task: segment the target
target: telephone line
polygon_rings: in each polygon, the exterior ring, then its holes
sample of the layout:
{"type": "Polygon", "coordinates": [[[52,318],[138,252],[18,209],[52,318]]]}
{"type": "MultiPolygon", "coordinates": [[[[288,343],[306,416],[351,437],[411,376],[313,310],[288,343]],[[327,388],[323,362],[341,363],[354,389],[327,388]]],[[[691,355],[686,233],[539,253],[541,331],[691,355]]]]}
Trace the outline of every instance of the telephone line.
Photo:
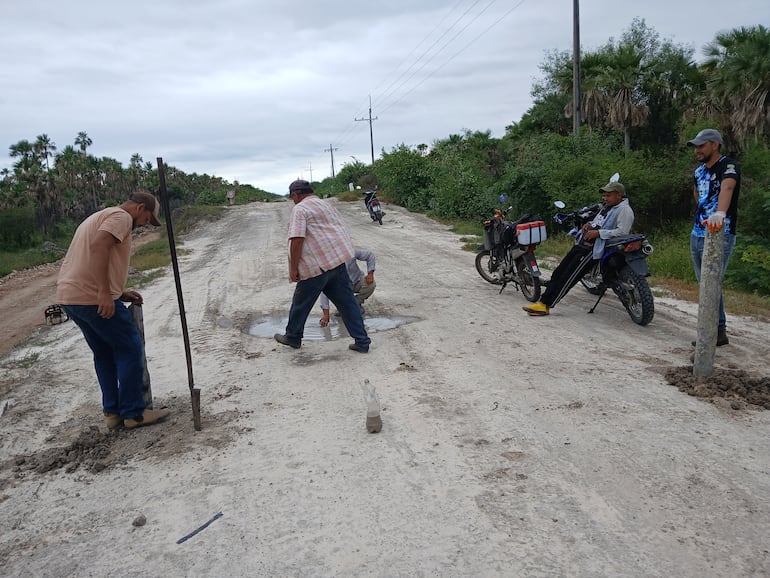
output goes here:
{"type": "Polygon", "coordinates": [[[504,14],[463,47],[437,68],[406,92],[398,99],[385,106],[382,110],[383,113],[388,110],[400,102],[407,96],[444,67],[495,26],[508,16],[516,9],[523,4],[527,0],[521,0],[512,7],[504,14]]]}
{"type": "MultiPolygon", "coordinates": [[[[466,9],[426,50],[426,51],[395,80],[390,84],[381,97],[383,101],[407,82],[445,48],[446,44],[431,56],[419,69],[414,72],[403,82],[392,90],[391,87],[423,59],[446,35],[450,33],[457,24],[466,17],[466,15],[482,0],[475,0],[473,4],[466,9]]],[[[457,34],[447,42],[447,44],[457,37],[457,34]]],[[[461,32],[469,25],[467,25],[459,31],[461,32]]],[[[471,23],[476,19],[474,18],[471,23]]]]}
{"type": "MultiPolygon", "coordinates": [[[[481,11],[462,28],[458,31],[448,40],[441,46],[439,50],[435,53],[406,79],[398,88],[406,85],[415,75],[423,70],[426,66],[432,62],[434,58],[440,54],[459,36],[472,24],[488,9],[497,1],[495,0],[491,0],[481,11]]],[[[394,103],[403,99],[405,95],[410,93],[415,88],[413,88],[389,105],[381,105],[383,112],[393,106],[394,103]]],[[[438,70],[434,70],[426,79],[433,75],[438,70]]]]}

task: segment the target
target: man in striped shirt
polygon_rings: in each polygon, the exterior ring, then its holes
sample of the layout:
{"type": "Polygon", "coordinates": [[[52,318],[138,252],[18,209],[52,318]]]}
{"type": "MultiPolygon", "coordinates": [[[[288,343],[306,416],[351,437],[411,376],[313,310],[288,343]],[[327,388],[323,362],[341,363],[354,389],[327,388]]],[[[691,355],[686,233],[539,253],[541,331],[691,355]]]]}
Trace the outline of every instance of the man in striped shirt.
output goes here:
{"type": "Polygon", "coordinates": [[[296,349],[301,347],[306,319],[322,291],[338,309],[347,330],[354,341],[348,348],[361,353],[367,353],[371,342],[365,328],[360,308],[355,298],[345,264],[355,256],[352,241],[340,214],[332,205],[316,196],[309,182],[299,179],[289,185],[289,197],[295,204],[291,212],[288,231],[289,245],[289,279],[296,284],[285,334],[275,334],[276,341],[296,349]]]}

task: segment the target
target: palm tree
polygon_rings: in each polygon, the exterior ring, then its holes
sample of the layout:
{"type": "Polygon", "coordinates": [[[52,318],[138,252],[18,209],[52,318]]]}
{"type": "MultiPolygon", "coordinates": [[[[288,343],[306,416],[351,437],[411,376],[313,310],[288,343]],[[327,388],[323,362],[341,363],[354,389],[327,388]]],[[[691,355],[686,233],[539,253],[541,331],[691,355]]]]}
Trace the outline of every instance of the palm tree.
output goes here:
{"type": "Polygon", "coordinates": [[[729,123],[729,129],[740,144],[744,144],[750,137],[757,139],[770,132],[770,30],[762,25],[751,27],[741,27],[717,35],[714,41],[706,46],[704,50],[707,58],[702,67],[707,76],[707,85],[713,99],[712,104],[716,110],[724,114],[729,123]]]}
{"type": "Polygon", "coordinates": [[[631,128],[644,125],[649,114],[649,108],[646,101],[646,95],[642,92],[641,87],[649,66],[643,63],[644,53],[635,46],[630,44],[625,44],[610,49],[607,54],[608,59],[600,81],[606,88],[609,100],[607,125],[624,131],[624,139],[626,152],[631,150],[631,128]]]}
{"type": "Polygon", "coordinates": [[[41,164],[45,163],[45,173],[44,182],[38,184],[39,206],[44,224],[44,230],[47,230],[49,225],[53,223],[60,211],[60,205],[56,188],[51,186],[50,169],[49,159],[57,149],[56,145],[51,140],[46,133],[37,136],[33,148],[38,160],[41,164]]]}
{"type": "Polygon", "coordinates": [[[138,188],[140,183],[142,179],[142,167],[143,159],[141,155],[136,153],[131,156],[129,168],[131,173],[131,184],[134,189],[138,188]]]}
{"type": "Polygon", "coordinates": [[[93,144],[91,139],[90,139],[85,131],[80,131],[75,139],[74,144],[78,146],[83,154],[87,154],[86,153],[87,148],[93,144]]]}

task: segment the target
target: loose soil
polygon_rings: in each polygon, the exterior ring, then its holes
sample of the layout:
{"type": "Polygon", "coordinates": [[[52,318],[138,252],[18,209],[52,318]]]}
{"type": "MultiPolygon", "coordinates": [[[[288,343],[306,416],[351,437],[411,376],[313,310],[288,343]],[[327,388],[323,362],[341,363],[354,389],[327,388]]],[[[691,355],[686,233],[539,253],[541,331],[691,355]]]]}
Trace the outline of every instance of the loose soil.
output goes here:
{"type": "Polygon", "coordinates": [[[285,318],[294,288],[287,280],[285,232],[290,205],[281,202],[229,207],[225,218],[186,236],[180,268],[193,368],[189,372],[172,272],[142,288],[148,363],[156,407],[170,408],[171,417],[152,427],[108,432],[103,421],[90,351],[74,323],[46,326],[42,311],[54,300],[56,264],[0,278],[0,470],[0,566],[6,576],[114,575],[223,576],[286,575],[389,576],[393,575],[542,576],[770,576],[766,531],[770,510],[770,461],[767,322],[729,315],[730,345],[716,349],[713,375],[704,381],[692,378],[690,341],[695,337],[697,305],[657,294],[654,322],[643,328],[633,324],[618,301],[609,295],[590,316],[586,314],[595,299],[577,287],[545,318],[529,318],[520,308],[527,303],[510,285],[504,292],[480,279],[458,236],[424,217],[390,205],[382,226],[370,221],[361,203],[333,202],[342,210],[356,244],[377,254],[377,290],[366,306],[373,347],[367,356],[353,352],[333,316],[334,334],[318,329],[319,309],[309,319],[302,349],[294,350],[248,333],[255,319],[285,318]],[[382,407],[382,432],[368,434],[361,384],[366,377],[375,385],[382,407]],[[202,389],[201,430],[193,428],[189,388],[202,389]],[[395,317],[415,321],[378,330],[395,317]]]}

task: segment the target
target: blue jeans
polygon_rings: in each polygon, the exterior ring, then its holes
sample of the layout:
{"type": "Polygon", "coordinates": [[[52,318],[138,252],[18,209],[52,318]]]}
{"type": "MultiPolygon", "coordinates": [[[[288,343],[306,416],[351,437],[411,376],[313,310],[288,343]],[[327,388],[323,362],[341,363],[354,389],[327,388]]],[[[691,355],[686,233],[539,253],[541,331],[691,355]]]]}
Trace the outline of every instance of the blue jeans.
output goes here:
{"type": "Polygon", "coordinates": [[[81,330],[87,343],[93,352],[94,365],[102,393],[102,404],[104,413],[118,414],[124,419],[135,418],[143,414],[145,407],[142,393],[143,383],[143,347],[140,336],[127,307],[116,299],[114,316],[107,320],[98,315],[96,305],[62,305],[63,309],[81,330]]]}
{"type": "Polygon", "coordinates": [[[308,317],[322,291],[336,307],[340,313],[344,324],[349,334],[359,346],[368,349],[371,341],[366,332],[359,305],[353,292],[351,282],[344,263],[333,269],[326,271],[315,277],[299,281],[295,288],[285,335],[289,339],[296,342],[301,342],[304,334],[304,327],[308,317]]]}
{"type": "MultiPolygon", "coordinates": [[[[694,269],[698,282],[700,282],[702,263],[702,259],[705,241],[705,238],[691,235],[691,241],[690,246],[694,269]]],[[[723,265],[720,280],[723,279],[728,263],[730,257],[735,245],[736,239],[736,235],[725,233],[723,247],[723,265]]],[[[726,331],[726,317],[724,309],[723,297],[720,292],[718,331],[726,331]]]]}

